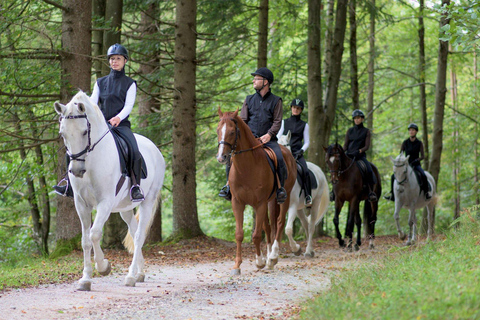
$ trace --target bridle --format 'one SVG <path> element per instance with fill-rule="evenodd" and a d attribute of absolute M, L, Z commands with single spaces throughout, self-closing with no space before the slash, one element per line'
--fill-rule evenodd
<path fill-rule="evenodd" d="M 228 153 L 228 157 L 232 157 L 238 154 L 245 152 L 252 151 L 258 148 L 259 147 L 264 145 L 264 143 L 262 143 L 251 148 L 246 149 L 238 151 L 236 151 L 237 143 L 238 139 L 240 136 L 240 129 L 239 129 L 237 120 L 234 118 L 229 118 L 229 120 L 233 121 L 235 124 L 235 139 L 233 145 L 228 142 L 224 140 L 219 141 L 217 147 L 221 145 L 221 144 L 229 146 L 231 150 L 229 154 Z"/>
<path fill-rule="evenodd" d="M 86 114 L 82 114 L 84 115 L 64 116 L 60 116 L 59 121 L 60 122 L 64 119 L 82 119 L 84 118 L 87 122 L 87 134 L 88 142 L 86 147 L 81 151 L 79 153 L 73 154 L 69 151 L 67 147 L 64 148 L 66 148 L 66 152 L 69 157 L 70 161 L 85 161 L 85 158 L 80 159 L 81 156 L 90 152 L 93 151 L 97 144 L 109 133 L 111 129 L 109 128 L 92 146 L 91 141 L 91 125 L 88 119 Z"/>
<path fill-rule="evenodd" d="M 406 167 L 406 163 L 405 162 L 401 165 L 396 165 L 394 162 L 394 167 L 400 168 L 401 167 L 405 166 L 405 172 L 404 170 L 405 178 L 401 181 L 400 181 L 397 179 L 395 174 L 394 173 L 394 178 L 397 182 L 400 186 L 401 185 L 406 182 L 408 181 L 408 177 L 407 170 L 408 172 L 408 167 Z"/>
<path fill-rule="evenodd" d="M 342 170 L 329 170 L 330 172 L 330 174 L 335 173 L 336 173 L 338 178 L 340 178 L 341 175 L 350 169 L 355 162 L 355 157 L 354 157 L 351 162 L 349 166 L 346 169 Z M 341 168 L 342 164 L 341 156 L 340 158 L 339 156 L 339 161 L 340 163 L 339 168 Z M 331 155 L 337 155 L 337 154 L 341 155 L 341 153 L 339 152 L 334 152 L 336 153 L 331 153 Z M 327 154 L 330 155 L 330 153 Z"/>

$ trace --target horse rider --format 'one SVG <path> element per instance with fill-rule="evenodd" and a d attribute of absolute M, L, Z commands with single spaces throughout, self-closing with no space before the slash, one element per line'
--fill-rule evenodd
<path fill-rule="evenodd" d="M 277 167 L 280 184 L 276 192 L 277 203 L 281 204 L 287 199 L 287 194 L 284 185 L 287 175 L 287 170 L 280 147 L 277 142 L 277 134 L 281 126 L 282 116 L 283 112 L 282 105 L 282 99 L 271 92 L 271 85 L 274 80 L 274 75 L 268 68 L 263 67 L 250 74 L 253 76 L 253 87 L 257 92 L 252 95 L 248 95 L 245 100 L 241 109 L 240 116 L 250 128 L 254 136 L 258 138 L 265 146 L 270 148 L 275 152 L 277 159 Z M 220 191 L 219 196 L 231 201 L 230 188 L 228 184 L 228 178 L 230 167 L 228 163 L 226 167 L 227 179 L 227 183 Z"/>
<path fill-rule="evenodd" d="M 130 190 L 131 202 L 144 201 L 144 193 L 140 187 L 141 171 L 141 157 L 136 140 L 130 128 L 131 124 L 128 118 L 135 103 L 137 86 L 136 81 L 125 75 L 125 65 L 129 58 L 127 49 L 122 44 L 115 44 L 110 46 L 107 52 L 108 59 L 111 70 L 110 74 L 97 80 L 90 98 L 94 104 L 98 104 L 105 118 L 112 128 L 112 131 L 116 131 L 121 137 L 125 139 L 131 148 L 130 152 L 132 152 L 129 171 L 131 172 L 132 186 Z M 69 183 L 67 174 L 67 184 L 62 186 L 58 185 L 54 186 L 55 192 L 64 196 L 73 196 L 73 192 Z"/>
<path fill-rule="evenodd" d="M 409 138 L 403 141 L 401 148 L 400 153 L 404 152 L 406 156 L 410 156 L 408 161 L 410 166 L 415 170 L 420 173 L 422 182 L 420 187 L 424 193 L 426 201 L 432 197 L 426 175 L 422 167 L 421 166 L 420 161 L 425 158 L 424 153 L 424 147 L 422 142 L 416 136 L 419 130 L 418 126 L 414 123 L 412 123 L 408 126 Z M 394 181 L 395 177 L 393 174 L 391 177 L 391 192 L 383 197 L 388 200 L 395 201 L 393 189 Z"/>
<path fill-rule="evenodd" d="M 311 207 L 312 203 L 311 188 L 311 184 L 310 177 L 304 154 L 307 150 L 309 146 L 309 127 L 307 123 L 301 119 L 301 114 L 304 109 L 304 102 L 300 99 L 294 99 L 290 105 L 292 114 L 290 118 L 282 120 L 282 124 L 277 136 L 280 136 L 289 131 L 291 132 L 290 148 L 293 155 L 296 160 L 302 167 L 302 173 L 303 189 L 305 193 L 305 203 L 306 207 Z"/>
<path fill-rule="evenodd" d="M 370 148 L 371 136 L 370 130 L 363 125 L 365 117 L 364 113 L 361 110 L 357 109 L 352 112 L 352 118 L 354 122 L 354 126 L 347 131 L 343 148 L 348 156 L 355 161 L 362 161 L 365 165 L 367 169 L 366 180 L 369 190 L 368 200 L 372 202 L 377 201 L 377 197 L 374 191 L 374 186 L 377 182 L 370 163 L 366 158 L 366 151 Z M 333 190 L 330 195 L 332 202 L 334 199 Z"/>

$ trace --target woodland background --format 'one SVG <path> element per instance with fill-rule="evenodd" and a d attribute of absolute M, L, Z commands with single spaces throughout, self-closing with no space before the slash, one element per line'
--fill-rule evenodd
<path fill-rule="evenodd" d="M 419 137 L 426 147 L 427 159 L 423 164 L 437 179 L 439 198 L 436 211 L 436 231 L 441 232 L 459 215 L 462 208 L 479 204 L 478 173 L 477 41 L 479 1 L 349 0 L 179 0 L 175 1 L 89 0 L 4 0 L 0 7 L 0 262 L 14 261 L 22 253 L 57 254 L 78 244 L 80 228 L 72 200 L 56 196 L 51 188 L 65 173 L 63 143 L 58 135 L 58 118 L 53 108 L 54 101 L 65 103 L 80 89 L 90 94 L 95 80 L 109 71 L 105 54 L 108 47 L 117 42 L 127 46 L 131 57 L 126 67 L 126 73 L 138 82 L 137 102 L 132 115 L 133 131 L 147 136 L 157 144 L 167 161 L 167 172 L 161 205 L 148 242 L 192 237 L 203 234 L 231 240 L 234 236 L 234 220 L 230 204 L 216 196 L 225 179 L 224 167 L 216 162 L 218 107 L 225 111 L 240 108 L 246 95 L 253 93 L 250 72 L 267 65 L 276 75 L 272 91 L 284 99 L 284 118 L 289 117 L 289 102 L 301 97 L 306 103 L 303 119 L 310 122 L 311 145 L 306 157 L 324 168 L 322 146 L 338 141 L 342 144 L 347 128 L 352 125 L 351 112 L 357 108 L 365 110 L 367 127 L 373 129 L 373 146 L 367 155 L 381 173 L 384 192 L 389 190 L 392 165 L 389 156 L 396 156 L 403 140 L 408 137 L 407 126 L 412 121 L 420 126 Z M 113 214 L 105 228 L 104 246 L 119 247 L 125 226 L 117 214 Z M 393 203 L 382 199 L 379 204 L 378 234 L 394 234 Z M 332 207 L 319 228 L 319 233 L 332 233 Z M 246 215 L 247 223 L 251 223 L 251 215 Z"/>

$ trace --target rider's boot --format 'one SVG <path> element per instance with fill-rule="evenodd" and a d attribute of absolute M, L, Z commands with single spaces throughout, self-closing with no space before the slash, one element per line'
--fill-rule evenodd
<path fill-rule="evenodd" d="M 142 161 L 143 160 L 139 159 L 133 162 L 132 175 L 132 186 L 130 190 L 130 197 L 132 202 L 139 202 L 145 200 L 144 196 L 143 191 L 140 186 L 141 174 L 141 169 Z"/>
<path fill-rule="evenodd" d="M 278 205 L 279 204 L 283 204 L 286 200 L 288 195 L 284 187 L 285 180 L 287 179 L 287 170 L 285 165 L 284 163 L 282 167 L 278 167 L 277 173 L 280 181 L 280 187 L 281 188 L 277 189 L 276 195 Z"/>
<path fill-rule="evenodd" d="M 223 186 L 218 195 L 223 198 L 229 201 L 231 201 L 231 195 L 230 188 L 228 184 L 224 185 L 226 186 Z"/>
<path fill-rule="evenodd" d="M 390 193 L 387 194 L 383 196 L 384 199 L 392 201 L 395 201 L 394 194 L 391 190 Z"/>
<path fill-rule="evenodd" d="M 307 170 L 304 174 L 303 181 L 304 181 L 305 199 L 305 205 L 308 209 L 309 208 L 312 206 L 312 197 L 311 195 L 312 191 L 310 177 L 310 173 L 308 172 L 308 168 Z"/>
<path fill-rule="evenodd" d="M 62 179 L 57 185 L 53 186 L 55 193 L 59 194 L 59 195 L 73 198 L 74 197 L 73 190 L 70 184 L 68 177 Z M 61 186 L 62 182 L 66 182 L 66 184 L 62 185 Z"/>

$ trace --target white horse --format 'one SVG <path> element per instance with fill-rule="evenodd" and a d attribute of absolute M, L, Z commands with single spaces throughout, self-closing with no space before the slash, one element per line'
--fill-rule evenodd
<path fill-rule="evenodd" d="M 399 221 L 399 215 L 403 206 L 410 211 L 409 220 L 409 227 L 410 227 L 408 239 L 406 245 L 414 244 L 416 240 L 417 230 L 417 226 L 416 209 L 427 207 L 428 213 L 428 224 L 427 239 L 429 239 L 433 231 L 433 212 L 437 197 L 436 194 L 436 185 L 433 177 L 426 170 L 425 172 L 428 181 L 432 189 L 432 197 L 428 200 L 425 199 L 425 194 L 421 190 L 413 168 L 411 168 L 408 162 L 409 156 L 405 157 L 402 153 L 394 159 L 390 157 L 393 163 L 394 176 L 395 178 L 394 183 L 395 211 L 394 216 L 399 237 L 404 240 L 406 236 L 401 229 Z"/>
<path fill-rule="evenodd" d="M 144 259 L 141 250 L 145 240 L 147 229 L 155 211 L 155 207 L 163 184 L 165 171 L 165 161 L 159 149 L 148 139 L 140 135 L 136 135 L 138 145 L 147 167 L 147 178 L 141 181 L 141 186 L 145 193 L 145 200 L 141 202 L 132 202 L 129 197 L 130 179 L 126 179 L 121 189 L 116 195 L 116 187 L 121 175 L 120 163 L 116 145 L 107 125 L 104 117 L 98 106 L 92 103 L 89 97 L 84 92 L 78 92 L 66 106 L 57 102 L 54 106 L 56 111 L 60 116 L 60 135 L 63 137 L 67 152 L 71 159 L 68 170 L 69 179 L 73 188 L 75 205 L 82 227 L 82 246 L 84 253 L 84 263 L 83 276 L 79 281 L 78 291 L 91 291 L 92 276 L 91 251 L 93 245 L 95 266 L 101 275 L 110 274 L 111 268 L 109 261 L 105 258 L 100 246 L 103 227 L 111 212 L 119 212 L 123 220 L 128 224 L 129 233 L 134 237 L 134 249 L 132 262 L 125 280 L 125 286 L 135 286 L 135 282 L 144 282 Z M 95 207 L 97 211 L 95 219 L 92 226 L 92 211 Z M 137 207 L 138 224 L 132 210 Z"/>
<path fill-rule="evenodd" d="M 295 255 L 301 255 L 301 246 L 297 244 L 293 238 L 293 225 L 296 217 L 298 216 L 305 231 L 307 240 L 307 246 L 305 252 L 305 256 L 314 257 L 313 242 L 313 238 L 315 227 L 323 217 L 327 211 L 330 202 L 329 197 L 329 193 L 327 180 L 322 170 L 316 165 L 307 161 L 307 166 L 313 173 L 316 179 L 318 187 L 312 190 L 312 204 L 311 208 L 305 208 L 305 194 L 302 190 L 300 184 L 296 181 L 290 195 L 290 205 L 288 211 L 288 219 L 285 232 L 288 237 L 291 250 Z M 286 135 L 278 136 L 278 143 L 284 145 L 290 150 L 290 144 L 291 134 L 290 131 Z"/>

